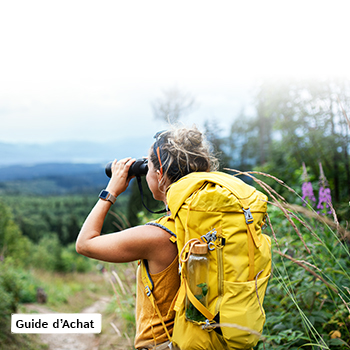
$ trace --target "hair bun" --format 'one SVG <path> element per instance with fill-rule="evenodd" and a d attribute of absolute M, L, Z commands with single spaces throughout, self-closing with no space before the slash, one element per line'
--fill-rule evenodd
<path fill-rule="evenodd" d="M 188 140 L 191 144 L 191 146 L 199 146 L 202 142 L 202 133 L 195 129 L 193 129 L 189 131 L 187 135 Z"/>
<path fill-rule="evenodd" d="M 186 149 L 190 151 L 191 151 L 196 148 L 201 146 L 202 142 L 203 142 L 202 133 L 195 128 L 190 129 L 186 129 L 182 128 L 183 129 L 179 129 L 175 130 L 174 135 L 174 139 L 172 140 L 175 144 L 180 145 L 181 145 Z"/>
<path fill-rule="evenodd" d="M 176 181 L 180 178 L 192 172 L 199 172 L 212 171 L 217 169 L 218 163 L 217 159 L 211 154 L 209 145 L 199 130 L 194 126 L 191 128 L 182 127 L 178 128 L 174 128 L 166 132 L 160 140 L 164 140 L 160 143 L 162 167 L 164 167 L 165 173 L 172 182 Z M 156 169 L 160 169 L 160 164 L 157 156 L 154 152 L 153 148 L 151 148 L 150 158 Z"/>

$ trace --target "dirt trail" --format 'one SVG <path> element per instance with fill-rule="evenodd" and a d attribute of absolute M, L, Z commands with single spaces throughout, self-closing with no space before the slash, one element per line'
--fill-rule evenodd
<path fill-rule="evenodd" d="M 48 345 L 50 350 L 98 350 L 100 338 L 94 334 L 39 334 L 41 342 Z M 93 304 L 81 311 L 84 313 L 102 313 L 110 299 L 106 298 L 101 298 Z M 37 304 L 27 304 L 26 307 L 27 312 L 50 313 L 57 313 L 43 305 Z"/>

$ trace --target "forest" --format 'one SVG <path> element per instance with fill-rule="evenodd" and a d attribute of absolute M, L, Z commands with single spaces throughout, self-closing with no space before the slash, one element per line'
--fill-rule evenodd
<path fill-rule="evenodd" d="M 348 226 L 350 219 L 350 81 L 342 79 L 328 79 L 310 82 L 304 80 L 263 82 L 253 90 L 251 105 L 232 118 L 231 130 L 218 130 L 216 118 L 206 121 L 204 131 L 220 161 L 220 170 L 238 176 L 269 196 L 269 218 L 265 233 L 272 237 L 273 275 L 269 283 L 264 304 L 267 319 L 261 339 L 255 349 L 350 349 L 350 231 Z M 96 273 L 97 262 L 78 255 L 75 251 L 74 244 L 82 223 L 96 201 L 96 183 L 87 181 L 82 196 L 76 184 L 81 183 L 78 174 L 68 178 L 38 178 L 31 180 L 16 180 L 16 186 L 9 186 L 11 179 L 5 179 L 0 182 L 0 312 L 0 349 L 35 348 L 30 342 L 11 335 L 8 319 L 24 304 L 36 302 L 36 291 L 40 284 L 37 272 L 43 270 L 63 274 L 83 274 Z M 103 228 L 105 233 L 144 223 L 156 216 L 149 214 L 142 205 L 137 182 L 133 180 L 128 191 L 120 197 L 109 214 Z M 133 287 L 129 275 L 134 266 L 126 265 L 115 270 L 122 282 L 113 287 L 111 295 L 115 294 L 111 309 L 125 319 L 125 328 L 121 337 L 132 339 L 135 331 L 133 316 Z M 185 96 L 179 99 L 165 92 L 163 97 L 154 104 L 155 116 L 173 123 L 182 122 L 191 109 L 192 101 Z M 151 209 L 159 209 L 143 178 L 144 200 Z M 69 191 L 56 191 L 58 183 Z M 123 285 L 128 286 L 130 293 L 123 292 Z M 109 271 L 115 269 L 107 264 L 105 268 Z M 27 191 L 21 192 L 23 181 Z"/>

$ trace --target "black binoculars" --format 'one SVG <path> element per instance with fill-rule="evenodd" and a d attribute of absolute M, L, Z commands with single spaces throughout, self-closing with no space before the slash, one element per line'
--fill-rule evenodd
<path fill-rule="evenodd" d="M 128 177 L 146 175 L 148 171 L 148 159 L 144 158 L 140 159 L 138 159 L 130 166 L 128 174 Z M 108 177 L 111 178 L 112 174 L 112 172 L 111 167 L 113 162 L 109 162 L 106 166 L 105 168 L 105 172 Z"/>

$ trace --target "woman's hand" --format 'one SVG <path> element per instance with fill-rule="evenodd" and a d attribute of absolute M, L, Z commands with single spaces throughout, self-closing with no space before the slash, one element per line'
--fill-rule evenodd
<path fill-rule="evenodd" d="M 118 161 L 114 160 L 111 167 L 112 175 L 110 180 L 107 186 L 106 190 L 116 197 L 125 191 L 129 184 L 131 178 L 128 178 L 128 172 L 130 167 L 136 160 L 129 157 Z"/>

